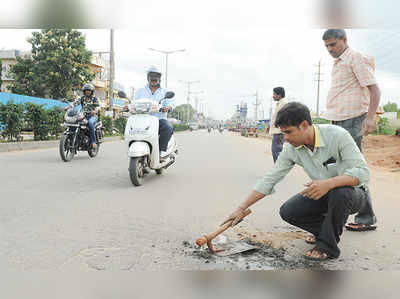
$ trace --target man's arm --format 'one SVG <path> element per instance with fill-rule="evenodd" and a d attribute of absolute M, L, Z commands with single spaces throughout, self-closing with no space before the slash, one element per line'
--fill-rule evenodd
<path fill-rule="evenodd" d="M 319 180 L 313 181 L 305 185 L 308 187 L 300 193 L 304 196 L 316 200 L 318 200 L 326 194 L 331 190 L 335 188 L 346 186 L 356 186 L 360 184 L 360 182 L 358 178 L 347 175 L 338 176 L 324 180 Z"/>
<path fill-rule="evenodd" d="M 346 168 L 341 170 L 341 172 L 338 176 L 323 180 L 318 180 L 305 184 L 307 188 L 300 193 L 305 196 L 317 200 L 322 197 L 332 189 L 345 186 L 353 186 L 366 185 L 369 181 L 369 170 L 364 158 L 350 134 L 345 130 L 341 136 L 331 136 L 338 139 L 338 149 L 340 157 Z"/>
<path fill-rule="evenodd" d="M 241 219 L 245 218 L 245 210 L 255 203 L 259 200 L 265 197 L 265 195 L 254 190 L 251 193 L 243 203 L 239 205 L 239 206 L 221 225 L 221 226 L 230 221 L 232 221 L 231 225 L 232 227 L 239 223 Z"/>
<path fill-rule="evenodd" d="M 374 121 L 375 115 L 379 105 L 381 92 L 377 84 L 367 86 L 368 90 L 369 88 L 370 98 L 369 108 L 368 111 L 367 116 L 363 123 L 363 134 L 366 135 L 373 132 L 375 126 L 374 125 Z"/>

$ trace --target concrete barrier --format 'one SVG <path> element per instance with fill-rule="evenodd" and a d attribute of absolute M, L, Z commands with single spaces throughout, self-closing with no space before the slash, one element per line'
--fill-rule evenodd
<path fill-rule="evenodd" d="M 59 140 L 52 140 L 50 141 L 36 141 L 16 142 L 0 143 L 0 152 L 4 152 L 19 151 L 37 149 L 55 148 L 59 146 Z M 105 137 L 104 140 L 106 142 L 121 140 L 121 136 L 114 136 L 110 137 Z"/>

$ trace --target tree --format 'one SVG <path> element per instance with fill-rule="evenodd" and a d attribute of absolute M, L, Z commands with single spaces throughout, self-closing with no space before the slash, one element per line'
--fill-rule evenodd
<path fill-rule="evenodd" d="M 44 29 L 39 32 L 33 32 L 31 37 L 26 40 L 32 45 L 31 58 L 24 58 L 18 57 L 15 65 L 11 67 L 10 73 L 15 81 L 11 86 L 11 91 L 15 93 L 24 94 L 34 96 L 59 99 L 64 98 L 73 98 L 73 90 L 86 83 L 94 79 L 95 74 L 90 71 L 89 66 L 92 53 L 86 49 L 85 42 L 85 38 L 80 31 L 69 29 Z"/>
<path fill-rule="evenodd" d="M 389 101 L 389 103 L 383 106 L 384 111 L 387 112 L 398 112 L 398 108 L 396 103 L 390 103 Z"/>
<path fill-rule="evenodd" d="M 169 115 L 172 117 L 180 120 L 184 122 L 188 122 L 188 110 L 189 112 L 189 122 L 192 118 L 193 120 L 193 115 L 195 114 L 196 110 L 189 104 L 183 104 L 178 106 L 172 111 L 173 112 Z"/>

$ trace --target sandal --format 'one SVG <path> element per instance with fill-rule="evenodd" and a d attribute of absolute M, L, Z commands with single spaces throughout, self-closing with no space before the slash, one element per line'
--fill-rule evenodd
<path fill-rule="evenodd" d="M 305 255 L 304 254 L 305 259 L 311 260 L 314 261 L 326 261 L 326 260 L 335 258 L 329 252 L 322 248 L 317 246 L 316 246 L 312 249 L 307 251 Z M 315 252 L 319 254 L 316 256 L 312 256 L 313 252 L 314 254 Z"/>
<path fill-rule="evenodd" d="M 315 244 L 316 242 L 316 237 L 314 235 L 310 235 L 305 238 L 305 242 L 309 244 Z"/>
<path fill-rule="evenodd" d="M 358 232 L 369 231 L 376 230 L 377 226 L 375 225 L 365 224 L 353 223 L 349 223 L 345 225 L 345 228 L 350 231 L 360 231 Z"/>

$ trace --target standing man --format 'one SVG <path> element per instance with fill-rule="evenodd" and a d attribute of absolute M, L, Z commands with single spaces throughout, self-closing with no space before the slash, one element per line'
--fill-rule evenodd
<path fill-rule="evenodd" d="M 273 89 L 273 98 L 276 102 L 274 111 L 271 117 L 270 124 L 270 129 L 269 133 L 273 136 L 272 139 L 272 144 L 271 149 L 274 162 L 275 163 L 279 156 L 283 148 L 284 138 L 279 128 L 276 127 L 275 124 L 276 117 L 278 113 L 283 106 L 289 102 L 285 98 L 285 91 L 283 87 L 277 87 Z"/>
<path fill-rule="evenodd" d="M 379 104 L 380 96 L 380 91 L 377 85 L 374 73 L 374 59 L 355 51 L 348 46 L 346 32 L 342 29 L 330 29 L 325 31 L 322 38 L 329 53 L 335 60 L 332 72 L 332 82 L 331 87 L 328 93 L 326 117 L 335 125 L 341 126 L 350 133 L 360 150 L 362 152 L 362 140 L 363 136 L 373 132 L 374 128 L 374 118 Z M 369 205 L 355 216 L 355 223 L 346 224 L 347 229 L 358 231 L 372 230 L 376 229 L 376 219 L 372 207 L 371 199 L 369 197 Z"/>

